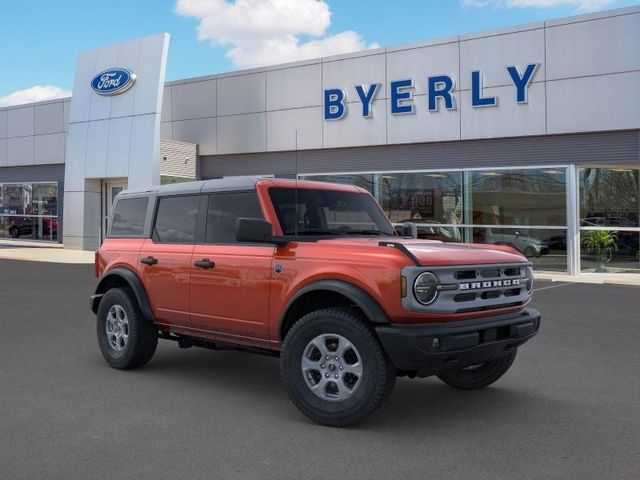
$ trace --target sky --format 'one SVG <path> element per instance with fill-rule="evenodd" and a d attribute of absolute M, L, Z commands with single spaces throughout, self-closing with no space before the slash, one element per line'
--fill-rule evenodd
<path fill-rule="evenodd" d="M 640 0 L 162 0 L 66 0 L 54 2 L 50 0 L 0 0 L 0 107 L 71 95 L 77 53 L 82 51 L 155 33 L 168 32 L 171 36 L 166 80 L 174 80 L 372 48 L 392 46 L 614 8 L 639 5 Z"/>

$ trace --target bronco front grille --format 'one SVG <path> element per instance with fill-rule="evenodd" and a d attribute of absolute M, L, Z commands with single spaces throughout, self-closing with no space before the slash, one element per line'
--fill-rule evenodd
<path fill-rule="evenodd" d="M 530 267 L 529 263 L 522 264 L 488 265 L 445 267 L 407 267 L 403 270 L 403 274 L 407 279 L 407 284 L 412 285 L 418 275 L 426 271 L 432 272 L 438 276 L 440 287 L 436 300 L 431 304 L 427 306 L 420 304 L 411 293 L 412 289 L 408 289 L 409 293 L 403 299 L 403 303 L 406 308 L 413 311 L 423 311 L 447 313 L 459 313 L 477 311 L 483 311 L 513 306 L 522 305 L 527 302 L 531 294 L 528 290 L 528 271 Z"/>

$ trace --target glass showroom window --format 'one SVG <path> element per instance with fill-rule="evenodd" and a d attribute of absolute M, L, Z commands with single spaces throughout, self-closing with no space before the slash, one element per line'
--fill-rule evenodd
<path fill-rule="evenodd" d="M 396 172 L 356 175 L 342 174 L 304 176 L 305 179 L 361 185 L 372 193 L 399 231 L 404 222 L 416 223 L 419 238 L 456 242 L 471 242 L 510 245 L 526 255 L 541 270 L 567 271 L 566 167 L 553 168 L 468 171 L 449 171 L 400 173 Z"/>
<path fill-rule="evenodd" d="M 566 168 L 543 168 L 541 169 L 519 169 L 474 171 L 466 173 L 465 188 L 466 222 L 474 226 L 466 232 L 466 239 L 479 243 L 487 243 L 512 246 L 529 258 L 538 269 L 567 271 L 567 254 L 566 237 L 567 233 L 566 202 Z"/>
<path fill-rule="evenodd" d="M 353 185 L 364 188 L 374 195 L 374 174 L 330 174 L 328 175 L 301 175 L 300 179 L 342 184 Z"/>
<path fill-rule="evenodd" d="M 581 249 L 581 271 L 586 272 L 640 273 L 640 255 L 638 251 L 640 240 L 640 193 L 639 172 L 637 168 L 595 168 L 579 168 L 580 227 Z"/>
<path fill-rule="evenodd" d="M 417 224 L 418 238 L 457 242 L 463 241 L 462 231 L 458 226 L 463 223 L 462 172 L 418 172 L 416 173 L 398 173 L 376 174 L 374 179 L 376 198 L 389 218 L 397 227 L 406 222 L 411 222 Z"/>
<path fill-rule="evenodd" d="M 58 214 L 57 207 L 57 183 L 16 183 L 14 184 L 0 184 L 0 238 L 6 238 L 57 241 Z"/>

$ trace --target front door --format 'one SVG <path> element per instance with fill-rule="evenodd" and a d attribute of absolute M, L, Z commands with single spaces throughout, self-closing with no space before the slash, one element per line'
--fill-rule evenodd
<path fill-rule="evenodd" d="M 127 189 L 127 184 L 126 180 L 115 180 L 113 181 L 107 181 L 102 184 L 103 197 L 102 202 L 103 206 L 102 211 L 103 221 L 102 219 L 101 238 L 101 243 L 104 239 L 108 231 L 108 224 L 116 195 L 122 191 Z"/>
<path fill-rule="evenodd" d="M 263 218 L 255 191 L 218 193 L 209 195 L 204 241 L 195 245 L 191 261 L 191 321 L 194 327 L 212 332 L 218 336 L 231 341 L 242 341 L 242 338 L 269 340 L 269 295 L 272 259 L 275 249 L 273 245 L 263 244 L 238 244 L 235 239 L 235 224 L 238 217 Z"/>

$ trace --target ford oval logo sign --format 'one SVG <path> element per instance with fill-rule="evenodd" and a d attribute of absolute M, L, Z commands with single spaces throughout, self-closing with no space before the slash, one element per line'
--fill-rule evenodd
<path fill-rule="evenodd" d="M 92 89 L 97 93 L 101 95 L 116 95 L 124 92 L 133 86 L 137 77 L 131 70 L 124 68 L 110 68 L 99 73 L 92 79 L 91 84 Z"/>

